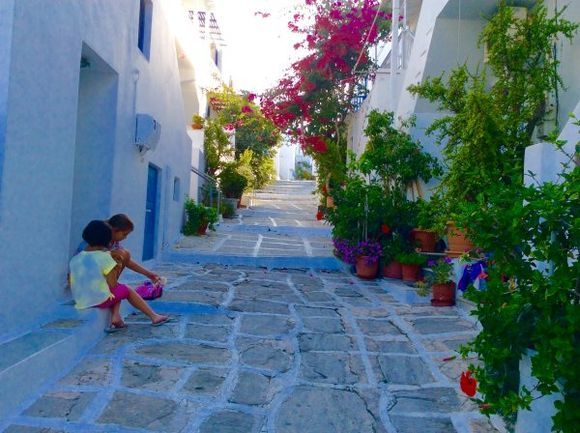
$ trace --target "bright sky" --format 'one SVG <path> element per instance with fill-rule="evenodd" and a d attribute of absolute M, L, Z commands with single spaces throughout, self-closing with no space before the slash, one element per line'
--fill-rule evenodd
<path fill-rule="evenodd" d="M 293 45 L 301 40 L 300 36 L 291 33 L 287 25 L 295 10 L 296 5 L 303 4 L 303 0 L 215 0 L 216 13 L 222 34 L 227 44 L 224 50 L 224 64 L 223 77 L 226 83 L 231 75 L 235 89 L 252 91 L 258 94 L 275 85 L 279 79 L 283 77 L 284 72 L 293 61 L 298 59 L 298 53 L 293 49 Z M 256 12 L 270 14 L 266 19 Z"/>

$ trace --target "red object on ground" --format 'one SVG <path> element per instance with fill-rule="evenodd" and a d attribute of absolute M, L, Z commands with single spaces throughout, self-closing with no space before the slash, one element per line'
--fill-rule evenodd
<path fill-rule="evenodd" d="M 431 231 L 418 229 L 414 229 L 411 233 L 412 239 L 419 244 L 421 251 L 426 252 L 434 252 L 436 244 L 437 238 L 436 233 Z"/>
<path fill-rule="evenodd" d="M 358 256 L 356 259 L 356 265 L 355 263 L 356 270 L 356 274 L 359 278 L 366 279 L 375 279 L 377 275 L 378 271 L 379 261 L 370 262 L 366 256 Z"/>
<path fill-rule="evenodd" d="M 454 281 L 450 281 L 446 283 L 432 284 L 432 295 L 431 304 L 434 306 L 451 306 L 455 305 L 455 299 L 456 285 Z"/>
<path fill-rule="evenodd" d="M 412 282 L 418 281 L 419 277 L 420 267 L 420 265 L 412 264 L 401 264 L 402 275 L 402 279 L 403 281 Z"/>
<path fill-rule="evenodd" d="M 323 213 L 322 211 L 318 211 L 316 215 L 316 219 L 318 220 L 322 220 L 323 218 Z"/>
<path fill-rule="evenodd" d="M 471 397 L 475 396 L 477 387 L 477 381 L 475 378 L 471 377 L 472 373 L 471 371 L 461 373 L 460 384 L 460 388 L 467 396 Z"/>
<path fill-rule="evenodd" d="M 381 224 L 381 232 L 385 234 L 388 234 L 391 230 L 391 228 L 386 224 Z"/>
<path fill-rule="evenodd" d="M 383 276 L 389 278 L 401 279 L 402 277 L 402 271 L 401 264 L 394 260 L 389 263 L 388 264 L 383 266 L 382 273 Z"/>

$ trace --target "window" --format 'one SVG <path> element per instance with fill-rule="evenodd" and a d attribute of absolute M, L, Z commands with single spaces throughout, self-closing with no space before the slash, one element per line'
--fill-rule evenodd
<path fill-rule="evenodd" d="M 138 47 L 145 57 L 149 60 L 150 56 L 151 35 L 152 23 L 152 9 L 153 5 L 151 0 L 140 0 L 139 19 Z"/>
<path fill-rule="evenodd" d="M 174 177 L 173 188 L 173 200 L 175 201 L 179 201 L 180 199 L 180 180 L 178 177 Z"/>

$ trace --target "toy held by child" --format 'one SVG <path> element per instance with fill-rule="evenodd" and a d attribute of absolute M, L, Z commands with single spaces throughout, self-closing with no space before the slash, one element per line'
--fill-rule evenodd
<path fill-rule="evenodd" d="M 119 276 L 130 260 L 130 256 L 123 249 L 112 253 L 109 249 L 112 239 L 112 230 L 106 222 L 99 220 L 94 220 L 89 223 L 83 231 L 82 237 L 89 245 L 70 260 L 70 273 L 71 291 L 78 309 L 84 309 L 94 307 L 111 309 L 111 325 L 108 331 L 113 331 L 127 327 L 120 315 L 120 307 L 122 299 L 127 299 L 129 303 L 150 318 L 153 326 L 161 325 L 169 320 L 168 316 L 155 313 L 137 292 L 128 286 L 118 282 Z"/>

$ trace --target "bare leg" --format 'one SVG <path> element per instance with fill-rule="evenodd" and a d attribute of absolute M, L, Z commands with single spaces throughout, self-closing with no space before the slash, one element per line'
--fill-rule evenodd
<path fill-rule="evenodd" d="M 131 288 L 129 288 L 129 293 L 128 300 L 130 304 L 146 315 L 150 318 L 153 324 L 156 324 L 167 320 L 167 316 L 156 314 L 151 308 L 142 298 L 142 297 Z"/>
<path fill-rule="evenodd" d="M 117 303 L 111 307 L 111 325 L 114 327 L 123 327 L 126 325 L 125 324 L 120 315 L 120 310 L 121 302 Z"/>

